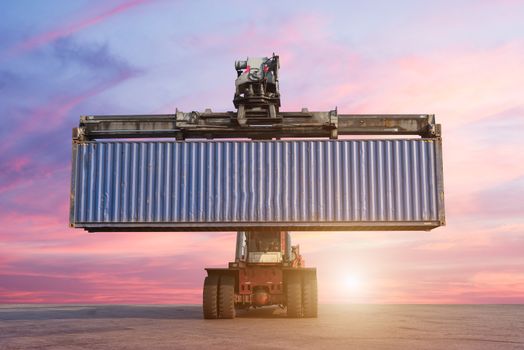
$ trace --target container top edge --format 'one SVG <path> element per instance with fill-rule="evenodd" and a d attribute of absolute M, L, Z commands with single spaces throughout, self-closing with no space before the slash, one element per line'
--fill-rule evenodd
<path fill-rule="evenodd" d="M 433 138 L 375 138 L 367 139 L 363 138 L 341 139 L 295 139 L 273 140 L 257 140 L 235 139 L 215 139 L 211 140 L 201 139 L 177 140 L 156 139 L 146 140 L 121 139 L 119 140 L 101 140 L 81 141 L 75 143 L 77 144 L 101 144 L 108 143 L 106 144 L 115 143 L 178 143 L 182 144 L 193 143 L 268 143 L 283 143 L 306 142 L 313 142 L 332 143 L 352 141 L 411 141 L 428 142 L 441 141 L 441 139 L 437 137 Z"/>

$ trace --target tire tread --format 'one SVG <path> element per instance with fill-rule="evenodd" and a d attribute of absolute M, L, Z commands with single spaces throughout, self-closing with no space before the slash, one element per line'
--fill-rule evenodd
<path fill-rule="evenodd" d="M 206 277 L 204 281 L 203 294 L 203 307 L 204 319 L 217 319 L 218 317 L 217 299 L 218 295 L 218 283 L 219 281 L 218 276 L 212 275 Z"/>
<path fill-rule="evenodd" d="M 235 280 L 233 276 L 223 275 L 220 278 L 218 297 L 218 317 L 222 319 L 231 319 L 235 318 L 235 309 L 234 304 L 235 294 Z"/>
<path fill-rule="evenodd" d="M 302 317 L 302 293 L 300 279 L 298 276 L 290 275 L 287 281 L 286 291 L 287 305 L 287 316 L 291 318 L 298 318 Z"/>
<path fill-rule="evenodd" d="M 303 316 L 310 318 L 316 318 L 318 314 L 318 300 L 317 283 L 316 276 L 304 276 L 303 285 L 302 295 L 303 309 Z"/>

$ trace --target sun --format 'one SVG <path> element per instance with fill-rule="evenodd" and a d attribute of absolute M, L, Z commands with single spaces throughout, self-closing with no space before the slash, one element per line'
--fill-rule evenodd
<path fill-rule="evenodd" d="M 344 286 L 350 291 L 356 292 L 359 291 L 362 287 L 362 283 L 361 278 L 357 275 L 346 275 L 344 279 Z"/>

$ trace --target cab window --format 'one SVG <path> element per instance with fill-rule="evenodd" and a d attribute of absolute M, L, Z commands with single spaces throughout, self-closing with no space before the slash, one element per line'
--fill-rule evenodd
<path fill-rule="evenodd" d="M 277 232 L 251 232 L 249 235 L 249 241 L 248 248 L 249 252 L 280 252 L 280 234 Z"/>

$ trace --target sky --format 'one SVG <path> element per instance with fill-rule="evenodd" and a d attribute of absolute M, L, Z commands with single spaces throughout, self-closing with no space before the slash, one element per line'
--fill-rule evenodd
<path fill-rule="evenodd" d="M 447 225 L 428 232 L 293 232 L 294 243 L 299 243 L 307 266 L 317 266 L 320 303 L 524 303 L 524 92 L 524 1 L 283 1 L 179 1 L 157 0 L 78 1 L 6 1 L 0 4 L 0 303 L 200 303 L 205 267 L 224 267 L 234 258 L 235 232 L 188 232 L 90 233 L 68 227 L 71 145 L 71 129 L 78 124 L 79 115 L 171 113 L 177 109 L 231 111 L 235 74 L 234 61 L 249 56 L 281 55 L 280 83 L 283 110 L 330 110 L 337 106 L 340 113 L 408 113 L 435 114 L 443 129 L 445 193 Z"/>

